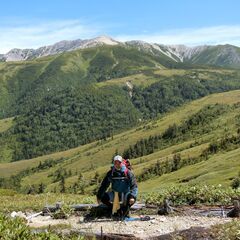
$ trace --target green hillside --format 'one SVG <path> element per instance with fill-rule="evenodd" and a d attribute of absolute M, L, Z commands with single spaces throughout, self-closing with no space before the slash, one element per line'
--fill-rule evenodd
<path fill-rule="evenodd" d="M 26 192 L 38 189 L 41 184 L 45 186 L 45 191 L 59 191 L 61 188 L 60 180 L 64 177 L 67 191 L 72 192 L 90 192 L 94 191 L 96 184 L 102 177 L 109 167 L 112 156 L 117 152 L 122 154 L 128 147 L 136 145 L 137 141 L 145 140 L 147 142 L 154 137 L 159 141 L 151 151 L 142 156 L 136 157 L 131 159 L 135 173 L 138 179 L 141 192 L 147 192 L 160 189 L 162 187 L 174 184 L 178 184 L 183 185 L 204 183 L 229 185 L 233 178 L 237 176 L 239 170 L 239 153 L 238 149 L 240 144 L 238 138 L 240 123 L 239 108 L 240 90 L 223 93 L 215 94 L 187 103 L 156 120 L 147 123 L 141 124 L 137 127 L 109 138 L 66 151 L 44 156 L 34 159 L 9 163 L 0 164 L 0 175 L 5 178 L 14 175 L 9 181 L 1 180 L 2 186 L 18 182 L 22 191 Z M 174 124 L 177 131 L 173 134 L 172 127 Z"/>
<path fill-rule="evenodd" d="M 226 186 L 230 185 L 234 177 L 238 176 L 240 169 L 239 159 L 240 155 L 240 149 L 236 149 L 227 152 L 219 153 L 212 157 L 207 161 L 203 161 L 194 165 L 187 166 L 175 172 L 170 173 L 164 175 L 160 177 L 153 177 L 153 178 L 141 183 L 140 186 L 143 192 L 159 191 L 160 190 L 167 187 L 180 184 L 187 185 L 185 184 L 196 185 L 194 184 L 216 185 L 220 184 Z"/>
<path fill-rule="evenodd" d="M 9 118 L 5 119 L 1 119 L 0 122 L 0 163 L 5 162 L 9 162 L 9 159 L 11 159 L 13 154 L 13 146 L 11 143 L 12 141 L 14 145 L 14 143 L 16 140 L 13 136 L 9 136 L 6 141 L 5 133 L 6 134 L 13 126 L 13 118 Z"/>
<path fill-rule="evenodd" d="M 7 131 L 12 125 L 13 118 L 8 118 L 6 119 L 1 119 L 0 122 L 0 133 Z"/>
<path fill-rule="evenodd" d="M 142 71 L 151 71 L 155 69 L 161 69 L 178 66 L 165 56 L 155 57 L 149 54 L 143 54 L 135 48 L 118 46 L 113 47 L 107 46 L 98 47 L 75 51 L 25 62 L 0 63 L 1 74 L 0 79 L 0 118 L 19 115 L 13 121 L 13 127 L 4 132 L 0 137 L 0 147 L 1 151 L 0 162 L 6 162 L 29 158 L 67 149 L 99 139 L 103 139 L 127 128 L 134 126 L 141 117 L 141 113 L 129 96 L 128 92 L 125 88 L 113 86 L 106 86 L 99 89 L 96 83 L 120 77 L 133 75 Z"/>
<path fill-rule="evenodd" d="M 51 91 L 39 101 L 37 105 L 30 106 L 23 114 L 14 119 L 14 126 L 2 135 L 1 140 L 5 144 L 1 146 L 2 151 L 9 153 L 3 155 L 0 161 L 5 162 L 13 161 L 30 158 L 47 154 L 53 152 L 64 150 L 88 143 L 95 140 L 104 139 L 126 129 L 139 124 L 143 121 L 156 118 L 189 101 L 217 92 L 227 91 L 240 88 L 239 71 L 212 69 L 200 69 L 186 70 L 182 69 L 174 70 L 166 70 L 145 70 L 138 74 L 134 74 L 126 77 L 113 79 L 102 82 L 72 88 L 68 87 L 56 93 Z"/>
<path fill-rule="evenodd" d="M 74 88 L 88 84 L 107 80 L 112 78 L 130 75 L 145 69 L 162 68 L 168 67 L 168 61 L 166 64 L 166 59 L 171 62 L 167 57 L 154 57 L 148 54 L 144 54 L 135 49 L 118 46 L 113 47 L 107 46 L 92 48 L 63 53 L 58 55 L 40 58 L 32 61 L 0 63 L 0 93 L 1 97 L 0 102 L 0 118 L 3 118 L 25 112 L 29 108 L 37 106 L 39 101 L 50 94 L 56 94 L 66 88 Z"/>
<path fill-rule="evenodd" d="M 140 51 L 136 48 L 120 46 L 103 46 L 64 53 L 49 57 L 40 58 L 32 61 L 0 63 L 0 92 L 2 97 L 0 101 L 0 159 L 0 188 L 13 188 L 25 193 L 48 191 L 58 192 L 63 190 L 71 193 L 81 192 L 93 193 L 109 166 L 112 156 L 117 153 L 131 159 L 139 183 L 143 191 L 159 190 L 159 182 L 163 185 L 178 184 L 182 185 L 200 183 L 205 178 L 208 183 L 229 185 L 238 172 L 236 157 L 238 153 L 240 128 L 239 102 L 240 98 L 240 71 L 236 70 L 179 64 L 164 55 L 155 56 Z M 226 168 L 227 160 L 232 167 Z M 216 167 L 218 161 L 222 162 Z"/>

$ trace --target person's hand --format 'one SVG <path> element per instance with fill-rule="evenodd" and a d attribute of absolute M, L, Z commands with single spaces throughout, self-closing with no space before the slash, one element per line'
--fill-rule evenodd
<path fill-rule="evenodd" d="M 101 201 L 98 197 L 97 199 L 97 203 L 100 204 L 101 202 Z"/>
<path fill-rule="evenodd" d="M 135 199 L 134 198 L 130 198 L 129 200 L 129 204 L 132 205 L 135 203 Z"/>

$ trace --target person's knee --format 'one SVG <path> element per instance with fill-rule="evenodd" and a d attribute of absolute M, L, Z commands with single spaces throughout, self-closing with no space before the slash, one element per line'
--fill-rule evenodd
<path fill-rule="evenodd" d="M 129 201 L 129 205 L 132 206 L 134 204 L 136 200 L 134 198 L 130 198 Z"/>
<path fill-rule="evenodd" d="M 108 194 L 106 192 L 101 199 L 101 202 L 107 205 L 111 204 L 110 203 L 110 198 Z"/>
<path fill-rule="evenodd" d="M 136 200 L 133 196 L 129 195 L 127 198 L 127 203 L 130 207 L 131 206 L 136 202 Z"/>

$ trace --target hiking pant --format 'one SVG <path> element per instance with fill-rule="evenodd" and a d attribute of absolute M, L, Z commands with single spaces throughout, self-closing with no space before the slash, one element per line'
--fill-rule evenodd
<path fill-rule="evenodd" d="M 130 207 L 134 204 L 129 204 L 129 199 L 133 197 L 130 194 L 126 193 L 119 193 L 119 198 L 121 203 L 121 207 L 119 213 L 120 211 L 120 215 L 125 216 L 126 216 L 130 213 L 129 212 Z M 108 206 L 108 207 L 112 209 L 113 205 L 112 203 L 114 199 L 114 192 L 106 192 L 101 199 L 101 202 Z"/>

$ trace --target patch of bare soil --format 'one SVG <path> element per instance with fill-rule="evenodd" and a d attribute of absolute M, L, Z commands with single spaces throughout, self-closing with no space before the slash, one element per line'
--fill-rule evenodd
<path fill-rule="evenodd" d="M 189 236 L 185 239 L 197 239 L 196 234 L 204 235 L 206 233 L 207 235 L 206 229 L 216 224 L 222 224 L 231 221 L 231 218 L 213 217 L 191 216 L 166 216 L 152 215 L 153 220 L 147 221 L 134 221 L 130 222 L 120 221 L 113 221 L 110 219 L 100 219 L 96 221 L 84 222 L 83 217 L 79 217 L 73 216 L 68 219 L 64 220 L 57 219 L 53 219 L 49 216 L 38 216 L 33 218 L 29 221 L 28 225 L 35 228 L 41 228 L 45 227 L 47 228 L 54 225 L 65 224 L 70 226 L 71 231 L 76 232 L 86 233 L 88 235 L 109 236 L 115 236 L 115 238 L 103 238 L 106 239 L 171 239 L 175 235 L 180 232 L 184 235 Z M 206 238 L 199 238 L 202 239 L 208 239 Z"/>

